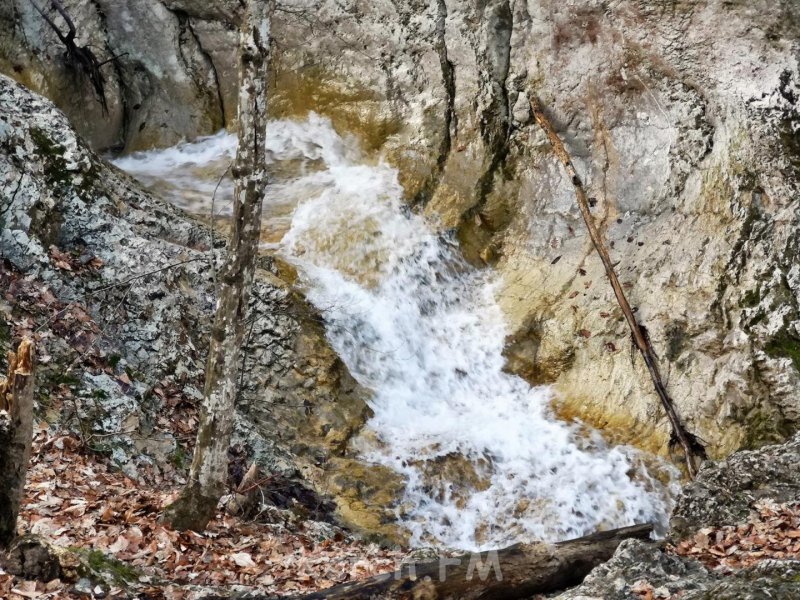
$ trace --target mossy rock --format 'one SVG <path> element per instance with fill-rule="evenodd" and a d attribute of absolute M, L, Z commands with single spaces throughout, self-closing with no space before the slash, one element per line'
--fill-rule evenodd
<path fill-rule="evenodd" d="M 770 340 L 764 348 L 764 351 L 770 356 L 774 358 L 789 358 L 792 362 L 795 368 L 800 372 L 800 339 L 787 331 L 782 331 Z"/>
<path fill-rule="evenodd" d="M 131 566 L 108 555 L 98 550 L 79 548 L 72 548 L 73 553 L 80 558 L 81 564 L 78 571 L 81 576 L 97 582 L 123 587 L 137 582 L 141 573 Z"/>

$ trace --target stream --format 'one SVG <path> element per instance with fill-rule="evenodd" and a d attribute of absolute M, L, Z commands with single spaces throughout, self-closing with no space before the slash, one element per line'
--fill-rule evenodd
<path fill-rule="evenodd" d="M 353 442 L 362 459 L 391 467 L 408 481 L 399 516 L 417 546 L 431 545 L 466 550 L 503 546 L 518 541 L 567 539 L 595 530 L 648 521 L 664 523 L 670 511 L 674 483 L 663 484 L 646 467 L 659 461 L 632 448 L 608 445 L 597 431 L 557 419 L 551 408 L 552 389 L 534 386 L 504 371 L 503 348 L 508 331 L 496 297 L 501 284 L 492 270 L 476 270 L 462 259 L 456 241 L 432 222 L 406 208 L 396 170 L 375 157 L 363 156 L 353 140 L 339 136 L 325 118 L 312 114 L 304 121 L 272 121 L 267 144 L 274 174 L 264 206 L 264 246 L 297 266 L 303 291 L 324 317 L 328 338 L 357 380 L 372 391 L 370 431 Z M 235 155 L 236 137 L 223 132 L 169 149 L 139 153 L 116 160 L 115 164 L 140 179 L 151 190 L 191 212 L 209 215 L 215 190 L 214 211 L 229 215 L 233 186 L 229 178 L 220 179 Z"/>

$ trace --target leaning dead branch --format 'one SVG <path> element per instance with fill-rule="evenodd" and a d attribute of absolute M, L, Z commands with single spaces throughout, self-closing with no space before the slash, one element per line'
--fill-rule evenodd
<path fill-rule="evenodd" d="M 633 343 L 639 351 L 646 365 L 658 396 L 671 424 L 672 431 L 670 445 L 680 444 L 686 458 L 686 465 L 689 476 L 694 478 L 700 459 L 705 458 L 705 449 L 696 436 L 685 429 L 663 382 L 657 363 L 656 355 L 652 347 L 645 327 L 639 324 L 620 284 L 610 257 L 591 214 L 588 199 L 581 180 L 575 169 L 570 156 L 552 125 L 544 113 L 538 99 L 534 95 L 530 103 L 536 121 L 546 134 L 556 155 L 562 163 L 574 187 L 578 204 L 583 218 L 594 246 L 603 263 L 607 277 L 630 329 Z"/>

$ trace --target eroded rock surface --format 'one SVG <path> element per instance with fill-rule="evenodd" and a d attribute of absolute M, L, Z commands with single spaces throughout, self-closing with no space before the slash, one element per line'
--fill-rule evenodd
<path fill-rule="evenodd" d="M 528 111 L 529 94 L 538 94 L 567 143 L 595 201 L 594 211 L 630 299 L 649 330 L 679 410 L 716 458 L 741 448 L 781 439 L 798 424 L 798 297 L 798 121 L 797 8 L 793 3 L 616 1 L 546 2 L 546 1 L 320 3 L 309 20 L 284 17 L 277 28 L 289 49 L 278 60 L 309 89 L 325 89 L 304 106 L 329 113 L 337 125 L 360 134 L 368 147 L 383 137 L 382 152 L 399 167 L 409 200 L 447 228 L 457 228 L 464 252 L 476 263 L 493 265 L 505 282 L 500 297 L 510 323 L 509 368 L 536 383 L 554 383 L 561 394 L 559 411 L 599 426 L 611 436 L 664 452 L 668 430 L 644 367 L 628 359 L 629 335 L 578 214 L 573 191 Z M 290 102 L 287 89 L 279 86 L 277 98 Z M 359 125 L 350 125 L 347 115 L 360 115 Z"/>
<path fill-rule="evenodd" d="M 185 138 L 218 130 L 235 117 L 236 99 L 231 93 L 237 86 L 235 55 L 238 36 L 231 22 L 232 12 L 223 2 L 164 2 L 153 0 L 122 3 L 111 0 L 66 0 L 62 2 L 75 23 L 77 45 L 90 47 L 101 63 L 108 61 L 101 69 L 105 81 L 106 113 L 85 77 L 68 67 L 64 58 L 64 47 L 29 0 L 12 0 L 0 6 L 0 70 L 55 101 L 69 116 L 76 129 L 99 149 L 133 150 L 174 144 Z M 63 33 L 67 32 L 66 22 L 52 10 L 53 21 Z"/>
<path fill-rule="evenodd" d="M 200 401 L 208 335 L 214 302 L 212 244 L 219 250 L 225 241 L 177 209 L 142 192 L 131 178 L 99 159 L 72 130 L 65 116 L 47 101 L 0 74 L 0 255 L 3 281 L 15 285 L 2 293 L 23 293 L 35 284 L 40 302 L 29 303 L 20 296 L 0 302 L 0 323 L 25 323 L 40 336 L 40 412 L 47 413 L 49 395 L 66 385 L 70 401 L 59 415 L 45 414 L 49 419 L 64 419 L 135 477 L 140 464 L 168 465 L 182 448 L 159 420 L 162 409 L 174 412 L 176 403 Z M 275 275 L 272 257 L 264 256 L 257 278 L 237 416 L 237 436 L 268 473 L 301 479 L 328 495 L 330 481 L 349 471 L 346 443 L 370 415 L 366 390 L 360 387 L 328 344 L 318 315 L 291 287 Z M 343 488 L 335 495 L 349 524 L 391 534 L 392 506 L 398 493 L 364 509 L 370 495 L 359 497 L 360 511 L 351 510 L 352 492 Z M 398 484 L 394 475 L 380 471 L 375 490 Z M 0 340 L 5 350 L 15 332 L 7 329 Z"/>

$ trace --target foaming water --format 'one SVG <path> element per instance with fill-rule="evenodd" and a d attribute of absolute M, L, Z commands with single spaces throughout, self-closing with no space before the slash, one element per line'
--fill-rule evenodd
<path fill-rule="evenodd" d="M 308 298 L 323 312 L 330 341 L 358 381 L 373 391 L 373 416 L 368 425 L 375 435 L 356 444 L 364 459 L 390 467 L 406 477 L 406 493 L 398 514 L 411 533 L 413 542 L 470 550 L 535 539 L 554 540 L 581 535 L 591 530 L 664 519 L 670 508 L 669 490 L 649 476 L 638 453 L 630 448 L 608 446 L 599 435 L 556 419 L 549 407 L 553 392 L 547 387 L 532 387 L 519 378 L 504 372 L 503 347 L 507 329 L 495 296 L 499 286 L 490 273 L 473 269 L 462 260 L 456 244 L 404 205 L 396 170 L 384 164 L 370 165 L 321 118 L 314 116 L 304 123 L 282 121 L 271 124 L 268 145 L 274 163 L 300 162 L 269 188 L 267 214 L 274 202 L 290 208 L 288 229 L 277 249 L 299 268 Z M 159 162 L 158 153 L 149 153 L 149 160 Z"/>
<path fill-rule="evenodd" d="M 137 152 L 113 161 L 115 165 L 137 177 L 146 187 L 188 211 L 201 214 L 209 209 L 211 199 L 216 190 L 216 213 L 230 213 L 233 195 L 233 183 L 229 177 L 222 177 L 235 156 L 237 137 L 222 131 L 214 135 L 200 138 L 193 142 L 182 143 L 174 147 L 156 151 Z"/>

